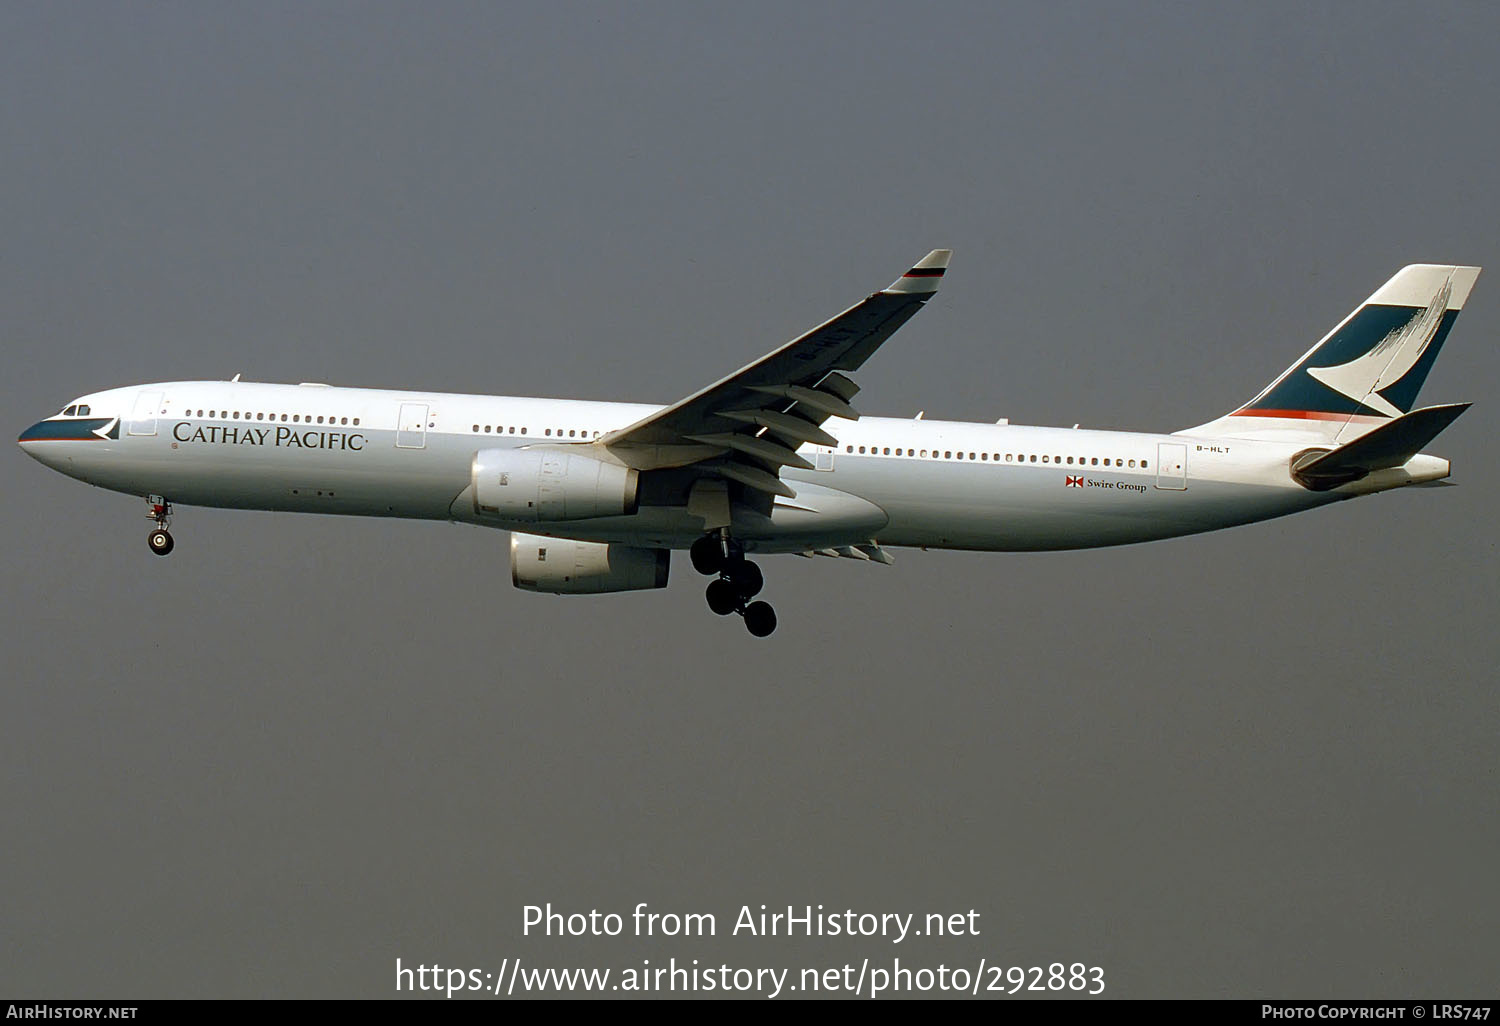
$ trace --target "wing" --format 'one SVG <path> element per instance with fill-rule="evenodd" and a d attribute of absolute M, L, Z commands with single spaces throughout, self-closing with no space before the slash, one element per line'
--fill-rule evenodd
<path fill-rule="evenodd" d="M 776 494 L 792 497 L 795 493 L 778 477 L 783 466 L 811 469 L 812 465 L 795 451 L 803 443 L 834 447 L 838 440 L 821 427 L 829 418 L 858 419 L 858 413 L 848 404 L 859 388 L 844 372 L 856 370 L 935 293 L 951 257 L 951 250 L 934 250 L 896 281 L 823 324 L 729 376 L 633 424 L 604 436 L 593 444 L 604 446 L 618 459 L 642 471 L 686 466 L 735 482 L 768 497 Z"/>

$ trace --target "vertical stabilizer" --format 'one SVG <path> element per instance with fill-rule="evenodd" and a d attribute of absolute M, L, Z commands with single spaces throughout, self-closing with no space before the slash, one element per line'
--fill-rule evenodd
<path fill-rule="evenodd" d="M 1413 264 L 1402 269 L 1250 402 L 1218 420 L 1181 433 L 1237 437 L 1277 437 L 1294 435 L 1336 442 L 1347 441 L 1409 412 L 1479 274 L 1479 266 Z"/>

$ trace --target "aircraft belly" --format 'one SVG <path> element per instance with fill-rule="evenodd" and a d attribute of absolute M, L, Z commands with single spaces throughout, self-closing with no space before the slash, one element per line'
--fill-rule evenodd
<path fill-rule="evenodd" d="M 831 476 L 841 487 L 878 503 L 890 516 L 890 524 L 876 536 L 882 545 L 1018 551 L 1089 548 L 1162 539 L 1272 518 L 1324 504 L 1328 499 L 1299 488 L 1247 484 L 1229 481 L 1191 480 L 1186 490 L 1156 488 L 1153 474 L 1108 474 L 1066 467 L 1007 467 L 901 462 L 841 460 Z"/>

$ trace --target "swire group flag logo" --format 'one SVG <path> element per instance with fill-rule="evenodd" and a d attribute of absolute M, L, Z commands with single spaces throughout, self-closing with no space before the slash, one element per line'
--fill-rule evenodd
<path fill-rule="evenodd" d="M 1082 476 L 1065 476 L 1065 487 L 1071 487 L 1082 488 L 1084 480 Z"/>

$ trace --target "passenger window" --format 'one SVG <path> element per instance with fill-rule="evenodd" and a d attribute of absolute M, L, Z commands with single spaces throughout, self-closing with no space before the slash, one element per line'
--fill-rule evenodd
<path fill-rule="evenodd" d="M 952 459 L 952 451 L 944 451 L 944 458 Z"/>
<path fill-rule="evenodd" d="M 920 458 L 927 458 L 927 450 L 923 449 L 920 452 Z"/>
<path fill-rule="evenodd" d="M 513 434 L 516 432 L 516 427 L 512 426 L 508 429 L 508 433 Z M 525 429 L 522 427 L 522 433 L 525 434 Z"/>
<path fill-rule="evenodd" d="M 854 452 L 854 447 L 851 445 L 846 446 L 846 451 L 850 453 Z"/>
<path fill-rule="evenodd" d="M 576 430 L 570 429 L 568 433 L 569 437 L 576 437 Z"/>
<path fill-rule="evenodd" d="M 858 447 L 858 452 L 861 454 L 865 454 L 866 450 L 865 446 L 862 445 Z"/>
<path fill-rule="evenodd" d="M 1042 463 L 1049 463 L 1049 458 L 1047 455 L 1043 455 L 1041 459 Z"/>
<path fill-rule="evenodd" d="M 987 461 L 989 457 L 989 453 L 981 453 L 980 456 L 981 461 Z"/>
<path fill-rule="evenodd" d="M 1029 462 L 1033 463 L 1037 463 L 1037 456 L 1032 454 L 1029 458 Z"/>
<path fill-rule="evenodd" d="M 1141 462 L 1141 466 L 1143 469 L 1147 468 L 1148 464 L 1146 460 L 1142 460 Z"/>
<path fill-rule="evenodd" d="M 1096 457 L 1091 459 L 1091 464 L 1095 466 L 1099 465 L 1099 459 Z"/>
<path fill-rule="evenodd" d="M 1132 459 L 1129 462 L 1129 468 L 1135 468 L 1136 464 L 1136 460 Z"/>
<path fill-rule="evenodd" d="M 888 447 L 884 447 L 883 452 L 884 455 L 890 455 L 892 450 Z"/>
<path fill-rule="evenodd" d="M 358 426 L 360 423 L 360 418 L 356 417 L 353 420 L 353 425 Z"/>

